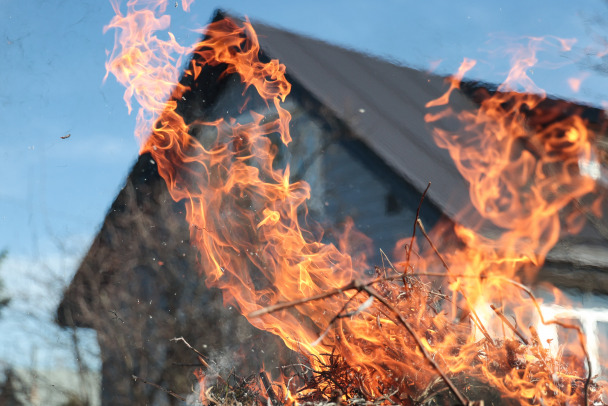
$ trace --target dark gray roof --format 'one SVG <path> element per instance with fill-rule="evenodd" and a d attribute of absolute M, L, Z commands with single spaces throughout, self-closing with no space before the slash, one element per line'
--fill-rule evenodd
<path fill-rule="evenodd" d="M 287 74 L 295 79 L 349 126 L 351 131 L 400 175 L 421 192 L 432 182 L 428 196 L 446 215 L 453 217 L 469 201 L 467 184 L 458 172 L 446 150 L 437 147 L 424 121 L 425 104 L 443 94 L 446 89 L 444 78 L 407 67 L 400 66 L 366 55 L 252 21 L 262 48 L 267 55 L 285 64 Z M 473 106 L 473 102 L 467 97 L 455 94 L 456 100 L 465 106 Z"/>

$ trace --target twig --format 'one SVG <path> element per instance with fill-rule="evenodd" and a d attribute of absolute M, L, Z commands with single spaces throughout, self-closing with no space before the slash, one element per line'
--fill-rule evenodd
<path fill-rule="evenodd" d="M 422 195 L 421 196 L 417 209 L 416 214 L 411 240 L 411 241 L 407 254 L 407 260 L 409 263 L 410 255 L 412 250 L 416 232 L 418 220 L 420 219 L 420 215 L 421 207 L 427 192 L 431 186 L 431 182 L 429 182 Z"/>
<path fill-rule="evenodd" d="M 190 367 L 206 367 L 204 364 L 200 363 L 179 363 L 173 362 L 172 364 L 173 366 Z"/>
<path fill-rule="evenodd" d="M 380 251 L 382 255 L 382 260 L 386 259 L 386 260 L 390 266 L 392 270 L 396 273 L 398 273 L 398 272 L 388 257 L 382 249 L 380 249 Z"/>
<path fill-rule="evenodd" d="M 202 363 L 205 368 L 209 369 L 211 367 L 210 366 L 205 359 L 206 357 L 200 352 L 189 344 L 184 338 L 185 337 L 175 337 L 169 340 L 173 342 L 181 341 L 191 350 L 197 354 L 201 363 Z"/>
<path fill-rule="evenodd" d="M 281 302 L 249 313 L 247 317 L 252 318 L 258 317 L 263 315 L 310 302 L 319 300 L 339 294 L 349 290 L 355 289 L 360 290 L 360 287 L 364 285 L 364 283 L 358 280 L 354 280 L 342 287 L 309 297 L 286 302 Z M 375 283 L 379 280 L 375 280 L 370 283 Z"/>
<path fill-rule="evenodd" d="M 514 326 L 512 324 L 504 315 L 503 313 L 492 304 L 489 305 L 492 309 L 498 316 L 503 322 L 506 325 L 521 339 L 524 344 L 528 345 L 530 344 L 528 339 Z"/>
<path fill-rule="evenodd" d="M 139 380 L 144 383 L 154 387 L 170 395 L 171 396 L 184 402 L 187 400 L 183 397 L 172 391 L 161 386 L 157 384 L 146 380 L 135 375 L 132 375 L 132 379 L 135 381 Z"/>
<path fill-rule="evenodd" d="M 382 266 L 381 270 L 385 273 L 384 274 L 385 277 L 388 276 L 386 272 L 386 268 L 384 264 L 384 257 L 381 257 L 382 262 Z M 376 266 L 374 267 L 376 271 L 379 271 L 379 268 Z M 382 255 L 383 253 L 382 249 L 381 248 L 380 251 Z M 405 284 L 405 281 L 404 282 Z"/>
<path fill-rule="evenodd" d="M 475 324 L 479 329 L 488 341 L 496 348 L 496 345 L 491 337 L 483 325 L 477 313 L 469 301 L 467 296 L 463 292 L 462 288 L 458 288 L 458 292 L 462 295 L 466 302 L 469 310 L 473 316 L 471 318 Z M 416 222 L 427 241 L 430 245 L 433 250 L 442 263 L 445 269 L 450 273 L 449 267 L 427 233 L 421 220 L 418 218 Z"/>
<path fill-rule="evenodd" d="M 423 405 L 430 399 L 434 398 L 444 392 L 448 391 L 450 389 L 446 387 L 443 387 L 429 394 L 422 399 L 423 400 L 418 401 L 418 404 Z"/>
<path fill-rule="evenodd" d="M 354 280 L 343 286 L 317 295 L 285 302 L 281 302 L 259 309 L 248 314 L 247 317 L 257 317 L 310 302 L 324 299 L 346 291 L 355 289 L 360 290 L 360 286 L 371 286 L 377 283 L 384 282 L 388 282 L 403 278 L 403 274 L 391 275 L 393 276 L 379 277 L 365 282 L 358 280 Z M 415 275 L 442 276 L 451 276 L 447 274 L 435 273 L 418 273 Z M 449 300 L 446 296 L 440 293 L 432 291 L 425 290 L 427 293 Z"/>
<path fill-rule="evenodd" d="M 348 317 L 347 315 L 343 315 L 343 313 L 351 302 L 355 298 L 359 292 L 357 292 L 357 294 L 353 295 L 342 307 L 336 315 L 332 318 L 328 324 L 328 325 L 321 335 L 312 344 L 311 342 L 311 346 L 315 346 L 319 344 L 329 333 L 331 329 L 331 328 L 336 321 L 341 318 Z"/>
<path fill-rule="evenodd" d="M 409 276 L 407 276 L 407 270 L 409 266 L 409 259 L 408 257 L 408 262 L 406 264 L 405 269 L 403 273 L 399 273 L 388 257 L 382 249 L 380 249 L 382 256 L 383 263 L 385 258 L 391 268 L 396 274 L 400 274 L 401 276 L 401 278 L 405 287 L 407 287 L 410 280 Z M 389 279 L 388 278 L 385 274 L 385 279 Z"/>
<path fill-rule="evenodd" d="M 449 267 L 443 257 L 440 253 L 427 233 L 421 220 L 418 218 L 416 221 L 417 226 L 419 227 L 424 236 L 436 255 L 442 263 L 444 267 L 448 272 L 448 274 L 450 270 Z"/>
<path fill-rule="evenodd" d="M 394 402 L 390 399 L 390 398 L 396 395 L 399 391 L 399 389 L 397 389 L 392 392 L 393 393 L 387 394 L 382 394 L 379 399 L 385 399 L 390 404 Z"/>
<path fill-rule="evenodd" d="M 411 238 L 409 247 L 406 254 L 406 264 L 404 272 L 406 274 L 409 268 L 411 253 L 413 246 L 414 241 L 418 222 L 421 208 L 422 204 L 427 192 L 431 185 L 430 181 L 427 186 L 422 195 L 417 208 L 416 215 L 413 227 L 412 237 Z M 406 283 L 405 278 L 404 278 L 403 282 Z"/>

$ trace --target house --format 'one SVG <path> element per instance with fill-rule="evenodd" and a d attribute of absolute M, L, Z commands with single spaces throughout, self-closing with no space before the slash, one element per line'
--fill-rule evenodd
<path fill-rule="evenodd" d="M 293 89 L 284 106 L 290 112 L 293 143 L 281 158 L 290 162 L 293 179 L 306 179 L 311 185 L 310 215 L 329 229 L 351 216 L 358 228 L 373 240 L 376 247 L 391 250 L 397 240 L 410 235 L 420 197 L 428 182 L 432 182 L 421 216 L 428 228 L 442 218 L 454 219 L 469 202 L 468 189 L 447 152 L 436 146 L 424 120 L 427 102 L 441 96 L 446 90 L 445 78 L 396 64 L 254 22 L 264 56 L 284 62 Z M 275 337 L 252 328 L 233 308 L 223 306 L 221 292 L 205 287 L 197 270 L 197 255 L 190 243 L 184 203 L 173 201 L 151 155 L 140 155 L 66 292 L 56 314 L 60 325 L 96 329 L 102 358 L 102 405 L 142 404 L 165 405 L 177 402 L 165 393 L 131 380 L 133 374 L 181 393 L 188 393 L 193 383 L 191 351 L 171 338 L 182 337 L 206 354 L 225 372 L 235 368 L 239 374 L 254 373 L 263 366 L 270 369 L 279 354 L 290 356 Z M 551 255 L 540 277 L 557 281 L 562 286 L 592 292 L 608 293 L 608 282 L 602 273 L 608 268 L 602 222 L 578 239 L 566 241 Z M 184 102 L 178 101 L 178 110 L 188 122 L 238 115 L 242 91 L 238 77 L 221 75 L 221 67 L 206 67 L 197 80 L 186 83 L 192 88 Z M 581 110 L 598 129 L 605 124 L 602 111 L 563 101 L 547 100 L 545 108 L 557 108 L 562 115 Z M 476 107 L 475 94 L 483 85 L 469 83 L 456 93 L 455 102 L 462 109 Z M 573 267 L 587 276 L 570 278 Z M 224 18 L 220 11 L 214 19 Z"/>

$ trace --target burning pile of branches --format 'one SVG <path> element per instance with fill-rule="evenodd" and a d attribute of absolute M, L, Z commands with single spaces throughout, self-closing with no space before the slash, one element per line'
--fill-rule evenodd
<path fill-rule="evenodd" d="M 410 287 L 406 288 L 382 276 L 376 283 L 377 289 L 372 289 L 371 282 L 355 287 L 381 302 L 385 309 L 377 311 L 376 318 L 387 318 L 403 328 L 400 340 L 385 338 L 384 350 L 396 359 L 413 364 L 416 369 L 425 369 L 427 363 L 435 369 L 436 377 L 430 381 L 408 371 L 402 375 L 387 368 L 383 372 L 381 394 L 371 394 L 366 390 L 364 381 L 371 378 L 357 368 L 352 368 L 342 359 L 334 354 L 329 355 L 330 364 L 322 364 L 322 369 L 311 372 L 310 377 L 303 389 L 304 394 L 301 400 L 327 401 L 335 398 L 336 392 L 344 395 L 347 400 L 363 398 L 367 401 L 383 399 L 393 404 L 468 404 L 472 401 L 482 400 L 489 404 L 521 404 L 527 388 L 528 401 L 533 404 L 541 401 L 540 393 L 544 394 L 543 404 L 565 404 L 567 399 L 577 404 L 587 404 L 587 395 L 595 403 L 599 401 L 599 393 L 595 384 L 590 384 L 590 377 L 583 378 L 576 376 L 577 370 L 581 371 L 581 365 L 572 365 L 556 359 L 543 347 L 537 334 L 527 340 L 497 309 L 497 316 L 503 319 L 503 323 L 521 338 L 517 339 L 484 337 L 467 350 L 477 353 L 465 370 L 448 374 L 443 371 L 450 369 L 442 352 L 434 351 L 429 342 L 440 342 L 449 334 L 456 335 L 458 345 L 444 349 L 449 357 L 459 356 L 467 343 L 471 326 L 467 323 L 457 323 L 438 329 L 437 323 L 433 321 L 442 302 L 448 298 L 440 292 L 432 290 L 417 277 L 409 276 L 406 281 Z M 424 315 L 420 318 L 420 310 L 409 307 L 407 298 L 413 295 L 426 296 L 427 302 Z M 535 386 L 540 382 L 545 382 L 548 375 L 553 380 L 539 393 Z M 489 382 L 482 369 L 490 370 L 497 381 Z M 507 392 L 500 391 L 496 385 L 499 380 L 504 380 L 502 385 Z M 378 321 L 378 332 L 381 337 L 383 325 Z M 427 331 L 422 337 L 415 331 Z M 381 370 L 387 367 L 377 365 Z M 411 357 L 416 353 L 422 356 Z"/>
<path fill-rule="evenodd" d="M 343 338 L 348 343 L 338 343 L 330 353 L 318 358 L 314 368 L 305 361 L 297 366 L 298 372 L 284 378 L 284 385 L 270 385 L 264 371 L 258 380 L 253 376 L 230 385 L 223 381 L 206 389 L 204 399 L 211 403 L 231 404 L 232 400 L 256 403 L 291 404 L 295 401 L 300 404 L 370 404 L 435 405 L 458 404 L 516 405 L 527 404 L 560 405 L 565 404 L 604 405 L 605 389 L 591 379 L 589 359 L 565 359 L 551 354 L 543 344 L 534 326 L 529 326 L 526 334 L 512 322 L 497 306 L 491 305 L 496 317 L 509 332 L 501 337 L 492 336 L 480 322 L 473 309 L 460 309 L 460 317 L 447 324 L 441 314 L 451 305 L 450 297 L 433 287 L 434 283 L 422 279 L 437 278 L 438 274 L 423 275 L 399 272 L 389 261 L 389 267 L 376 267 L 376 277 L 368 281 L 353 281 L 339 289 L 312 297 L 264 308 L 251 316 L 278 311 L 332 296 L 355 292 L 320 337 L 339 333 L 343 321 L 359 318 L 364 320 L 375 333 L 378 341 L 368 348 L 369 340 L 361 340 L 355 335 Z M 349 363 L 340 353 L 344 347 L 361 344 L 363 351 L 382 351 L 390 358 L 413 367 L 407 370 L 380 363 L 372 371 Z M 576 332 L 584 352 L 583 334 L 578 326 L 542 319 L 538 300 L 528 288 L 515 281 L 505 279 L 504 283 L 517 287 L 532 300 L 543 323 L 553 323 Z M 470 338 L 476 323 L 484 332 L 479 340 L 471 342 Z M 460 358 L 467 364 L 457 368 L 447 362 Z M 435 373 L 423 375 L 430 366 Z M 309 360 L 310 354 L 301 354 L 304 360 Z M 448 340 L 452 345 L 441 346 Z"/>
<path fill-rule="evenodd" d="M 480 401 L 493 405 L 504 404 L 605 404 L 598 384 L 592 381 L 589 359 L 559 358 L 549 352 L 542 342 L 535 327 L 528 325 L 527 336 L 496 306 L 490 305 L 496 317 L 511 334 L 493 338 L 473 308 L 460 309 L 459 316 L 450 323 L 445 317 L 445 309 L 451 307 L 451 298 L 439 289 L 434 289 L 431 281 L 422 281 L 426 277 L 448 277 L 449 274 L 417 274 L 400 272 L 386 259 L 391 267 L 376 267 L 376 278 L 365 282 L 354 281 L 334 291 L 298 301 L 271 306 L 256 312 L 253 316 L 352 291 L 356 292 L 332 321 L 336 328 L 329 327 L 322 335 L 337 334 L 343 319 L 363 318 L 376 333 L 378 341 L 368 348 L 362 343 L 362 351 L 383 351 L 389 358 L 412 366 L 410 370 L 394 369 L 390 365 L 379 363 L 373 371 L 349 364 L 340 354 L 339 348 L 344 348 L 362 341 L 355 335 L 343 338 L 349 342 L 343 344 L 338 340 L 334 351 L 318 362 L 316 369 L 309 368 L 300 377 L 303 383 L 294 396 L 300 402 L 345 402 L 355 404 L 363 401 L 396 404 L 469 404 Z M 543 319 L 538 300 L 528 288 L 516 281 L 504 279 L 504 283 L 520 289 L 533 303 L 543 324 L 554 324 L 576 332 L 581 348 L 585 353 L 583 333 L 578 326 Z M 469 339 L 475 326 L 482 332 L 481 338 L 473 342 Z M 460 368 L 448 363 L 453 360 L 466 361 Z M 424 376 L 421 371 L 427 370 L 430 365 L 435 373 Z M 376 381 L 376 391 L 370 392 L 370 381 Z M 356 300 L 357 294 L 362 294 L 363 298 Z"/>
<path fill-rule="evenodd" d="M 206 389 L 202 399 L 213 404 L 253 403 L 292 404 L 367 404 L 436 405 L 459 404 L 515 405 L 528 404 L 559 405 L 566 404 L 605 405 L 605 388 L 593 380 L 589 372 L 581 377 L 581 372 L 590 367 L 588 360 L 582 359 L 576 364 L 551 354 L 544 346 L 533 325 L 529 327 L 529 337 L 525 336 L 499 309 L 493 306 L 496 316 L 517 338 L 485 336 L 472 344 L 469 340 L 474 323 L 468 322 L 475 316 L 465 311 L 461 320 L 439 327 L 437 317 L 449 298 L 416 275 L 399 273 L 394 267 L 384 268 L 376 267 L 377 277 L 367 282 L 354 281 L 341 289 L 322 295 L 327 297 L 350 291 L 362 293 L 367 299 L 355 309 L 345 308 L 334 317 L 334 323 L 368 313 L 367 321 L 375 320 L 375 329 L 379 343 L 377 348 L 362 349 L 370 351 L 384 351 L 389 357 L 412 365 L 411 371 L 393 370 L 390 365 L 378 364 L 373 372 L 351 364 L 340 355 L 339 345 L 317 360 L 315 369 L 305 361 L 295 367 L 299 371 L 284 378 L 284 385 L 271 385 L 265 372 L 261 372 L 259 380 L 254 377 L 237 380 L 231 386 L 223 381 Z M 309 301 L 322 300 L 321 296 L 264 308 L 260 313 L 276 311 Z M 465 368 L 447 372 L 452 369 L 446 360 L 461 356 L 471 361 Z M 447 336 L 456 337 L 454 345 L 435 351 L 430 343 L 441 343 Z M 538 305 L 535 297 L 529 289 L 514 281 L 505 281 L 519 287 Z M 552 321 L 565 329 L 573 329 L 582 341 L 582 333 L 578 327 Z M 368 311 L 370 299 L 381 303 L 374 311 Z M 434 370 L 434 374 L 423 375 L 416 372 L 425 370 L 430 365 Z M 412 302 L 419 306 L 421 296 L 425 302 L 423 309 L 412 307 Z M 346 337 L 352 346 L 359 340 L 356 336 Z M 322 334 L 339 334 L 332 327 Z M 374 381 L 376 391 L 370 392 L 370 381 Z M 301 354 L 304 360 L 309 359 L 309 354 Z"/>

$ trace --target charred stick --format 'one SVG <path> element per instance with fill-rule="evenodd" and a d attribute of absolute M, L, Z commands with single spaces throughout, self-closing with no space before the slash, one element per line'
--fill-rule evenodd
<path fill-rule="evenodd" d="M 201 363 L 179 363 L 173 362 L 172 364 L 173 366 L 188 367 L 205 367 L 207 366 Z"/>
<path fill-rule="evenodd" d="M 422 222 L 419 218 L 417 218 L 416 223 L 434 252 L 442 263 L 444 267 L 448 272 L 449 274 L 449 267 L 427 233 Z"/>
<path fill-rule="evenodd" d="M 170 341 L 177 342 L 177 341 L 181 341 L 191 350 L 197 355 L 200 361 L 203 365 L 205 368 L 209 369 L 210 367 L 206 360 L 205 359 L 206 357 L 200 352 L 189 344 L 184 338 L 185 337 L 175 337 L 170 340 Z"/>
<path fill-rule="evenodd" d="M 132 375 L 132 378 L 136 383 L 138 380 L 144 383 L 154 387 L 183 402 L 187 399 L 183 397 L 172 391 L 161 386 L 157 384 L 146 380 L 135 375 Z"/>
<path fill-rule="evenodd" d="M 396 316 L 398 321 L 403 325 L 415 341 L 419 349 L 420 349 L 424 356 L 441 377 L 452 392 L 457 398 L 461 404 L 466 406 L 471 402 L 462 394 L 460 392 L 449 378 L 445 374 L 427 351 L 421 340 L 416 333 L 414 329 L 397 309 L 381 295 L 372 288 L 368 286 L 361 286 L 361 289 L 378 300 Z"/>
<path fill-rule="evenodd" d="M 269 398 L 273 405 L 277 406 L 281 404 L 279 400 L 272 387 L 272 384 L 269 379 L 266 372 L 262 371 L 259 374 L 261 382 Z"/>
<path fill-rule="evenodd" d="M 491 337 L 483 325 L 481 320 L 461 288 L 458 289 L 458 290 L 464 298 L 470 311 L 473 316 L 471 319 L 479 329 L 488 341 L 494 346 L 496 345 Z M 420 228 L 423 234 L 433 250 L 442 263 L 444 267 L 449 273 L 450 271 L 449 267 L 427 233 L 420 219 L 417 219 L 417 224 Z"/>
<path fill-rule="evenodd" d="M 406 259 L 408 266 L 409 264 L 410 256 L 412 251 L 418 222 L 420 218 L 420 215 L 421 207 L 427 192 L 431 186 L 431 182 L 429 182 L 422 195 L 417 208 L 416 214 L 411 240 L 409 247 L 407 251 Z M 406 265 L 406 269 L 407 271 L 407 267 Z"/>
<path fill-rule="evenodd" d="M 529 345 L 529 340 L 509 321 L 503 313 L 492 304 L 490 304 L 490 306 L 494 312 L 498 315 L 499 318 L 503 321 L 504 325 L 508 326 L 522 341 L 524 344 Z"/>
<path fill-rule="evenodd" d="M 409 268 L 411 254 L 415 237 L 417 227 L 417 223 L 419 219 L 420 212 L 422 204 L 427 192 L 430 188 L 431 182 L 429 182 L 427 186 L 422 195 L 417 208 L 416 215 L 413 227 L 412 237 L 411 238 L 409 247 L 406 254 L 406 264 L 404 272 L 406 274 Z M 406 284 L 405 278 L 403 278 L 403 283 Z"/>

